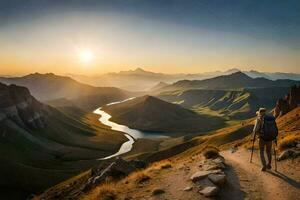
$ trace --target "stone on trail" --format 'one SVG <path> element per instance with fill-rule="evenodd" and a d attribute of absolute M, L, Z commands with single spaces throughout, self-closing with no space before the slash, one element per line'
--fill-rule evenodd
<path fill-rule="evenodd" d="M 224 174 L 211 174 L 209 175 L 208 176 L 209 180 L 210 180 L 215 184 L 219 186 L 221 186 L 225 184 L 226 180 L 226 175 Z"/>
<path fill-rule="evenodd" d="M 203 165 L 200 167 L 204 170 L 208 171 L 221 169 L 225 169 L 227 167 L 222 163 L 208 163 Z"/>
<path fill-rule="evenodd" d="M 226 165 L 223 163 L 219 163 L 217 164 L 219 168 L 220 169 L 226 169 Z"/>
<path fill-rule="evenodd" d="M 206 178 L 199 181 L 196 183 L 198 184 L 200 188 L 204 189 L 206 187 L 211 186 L 216 187 L 216 186 L 211 180 L 206 177 Z"/>
<path fill-rule="evenodd" d="M 205 196 L 208 197 L 217 195 L 219 190 L 217 187 L 211 186 L 207 186 L 209 187 L 206 187 L 200 191 L 199 192 Z"/>
<path fill-rule="evenodd" d="M 207 171 L 219 169 L 219 167 L 217 165 L 213 164 L 204 164 L 202 167 L 202 169 Z"/>
<path fill-rule="evenodd" d="M 190 191 L 194 188 L 192 186 L 188 186 L 184 188 L 183 191 Z"/>
<path fill-rule="evenodd" d="M 199 171 L 195 173 L 191 176 L 190 180 L 191 179 L 194 183 L 195 182 L 202 179 L 206 177 L 213 172 L 211 171 Z"/>
<path fill-rule="evenodd" d="M 295 152 L 292 150 L 287 150 L 283 151 L 280 155 L 279 154 L 278 161 L 287 159 L 288 158 L 292 156 Z"/>
<path fill-rule="evenodd" d="M 225 159 L 223 157 L 219 156 L 219 157 L 212 160 L 212 162 L 216 163 L 217 164 L 221 163 L 224 164 L 225 164 Z"/>

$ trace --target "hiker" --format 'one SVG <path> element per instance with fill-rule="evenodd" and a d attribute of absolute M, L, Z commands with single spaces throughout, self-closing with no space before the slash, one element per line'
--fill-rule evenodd
<path fill-rule="evenodd" d="M 253 131 L 255 135 L 253 136 L 257 135 L 259 139 L 259 143 L 260 157 L 262 166 L 261 171 L 266 171 L 266 169 L 272 169 L 271 164 L 272 156 L 271 152 L 272 148 L 272 142 L 277 139 L 278 133 L 277 124 L 276 126 L 275 118 L 272 116 L 266 115 L 267 108 L 258 108 L 260 109 L 256 112 L 257 116 L 256 122 Z M 264 152 L 266 148 L 267 160 L 268 162 L 266 163 L 265 155 Z"/>

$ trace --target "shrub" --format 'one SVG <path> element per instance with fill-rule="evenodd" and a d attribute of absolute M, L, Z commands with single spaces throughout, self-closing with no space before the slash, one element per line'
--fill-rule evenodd
<path fill-rule="evenodd" d="M 172 165 L 169 163 L 165 163 L 161 165 L 161 169 L 167 169 L 172 168 Z"/>
<path fill-rule="evenodd" d="M 145 182 L 149 180 L 151 178 L 149 176 L 145 174 L 141 174 L 141 175 L 137 177 L 136 182 L 140 184 Z"/>
<path fill-rule="evenodd" d="M 167 160 L 162 160 L 164 161 L 157 162 L 151 165 L 152 166 L 147 169 L 151 170 L 149 171 L 154 170 L 167 169 L 172 168 L 172 164 L 171 161 Z"/>
<path fill-rule="evenodd" d="M 111 184 L 105 184 L 103 185 L 102 185 L 97 196 L 97 199 L 102 200 L 116 200 L 118 199 L 117 192 L 115 189 L 115 187 Z"/>
<path fill-rule="evenodd" d="M 134 182 L 138 184 L 141 184 L 146 182 L 152 178 L 144 171 L 139 171 L 134 173 L 133 173 L 125 179 L 125 183 L 127 180 L 128 184 L 130 182 Z"/>
<path fill-rule="evenodd" d="M 217 147 L 209 145 L 210 146 L 206 146 L 203 150 L 202 153 L 203 155 L 206 159 L 215 158 L 219 156 L 219 149 Z"/>
<path fill-rule="evenodd" d="M 159 195 L 164 193 L 166 192 L 162 189 L 158 188 L 159 189 L 154 189 L 152 193 L 152 195 Z"/>

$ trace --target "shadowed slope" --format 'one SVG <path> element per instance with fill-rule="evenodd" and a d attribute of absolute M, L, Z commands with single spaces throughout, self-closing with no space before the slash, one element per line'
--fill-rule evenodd
<path fill-rule="evenodd" d="M 52 185 L 80 172 L 81 170 L 86 169 L 94 165 L 97 161 L 92 159 L 101 158 L 116 152 L 121 145 L 127 139 L 120 133 L 115 131 L 111 131 L 108 127 L 100 125 L 98 121 L 98 116 L 88 114 L 81 110 L 69 108 L 69 111 L 59 110 L 41 103 L 32 96 L 27 88 L 14 85 L 8 86 L 0 83 L 0 164 L 0 188 L 14 188 L 15 193 L 21 190 L 28 193 L 39 192 Z M 114 140 L 110 140 L 113 135 Z"/>

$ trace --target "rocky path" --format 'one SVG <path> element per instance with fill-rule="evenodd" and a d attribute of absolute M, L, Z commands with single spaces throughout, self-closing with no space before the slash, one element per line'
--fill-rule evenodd
<path fill-rule="evenodd" d="M 234 153 L 227 151 L 220 152 L 223 157 L 212 159 L 204 159 L 201 154 L 192 154 L 187 157 L 160 162 L 119 182 L 107 188 L 113 187 L 119 199 L 136 200 L 198 200 L 219 199 L 242 200 L 246 199 L 253 200 L 290 200 L 299 199 L 300 195 L 300 159 L 282 161 L 278 163 L 278 172 L 273 171 L 261 172 L 257 152 L 254 155 L 252 164 L 249 163 L 249 157 L 250 153 L 245 150 L 241 150 Z M 88 200 L 99 199 L 97 189 L 89 195 L 82 199 Z M 96 194 L 95 198 L 91 197 Z"/>
<path fill-rule="evenodd" d="M 286 200 L 299 199 L 300 195 L 300 160 L 290 160 L 286 161 L 278 162 L 278 171 L 271 170 L 266 172 L 261 172 L 260 169 L 259 157 L 257 152 L 254 153 L 253 162 L 251 165 L 249 161 L 250 152 L 245 150 L 232 153 L 228 151 L 221 153 L 225 158 L 227 163 L 232 167 L 234 171 L 238 176 L 238 180 L 236 180 L 240 185 L 241 190 L 243 190 L 245 194 L 245 199 L 253 199 L 276 200 Z M 273 169 L 274 167 L 274 161 L 273 163 Z"/>
<path fill-rule="evenodd" d="M 234 169 L 224 164 L 224 160 L 222 158 L 214 160 L 210 159 L 205 161 L 200 155 L 195 155 L 186 160 L 177 163 L 173 161 L 171 167 L 163 169 L 156 169 L 150 170 L 147 174 L 152 178 L 144 183 L 137 186 L 130 186 L 130 184 L 120 187 L 126 187 L 128 188 L 126 192 L 122 191 L 122 195 L 130 199 L 168 200 L 171 199 L 175 200 L 216 199 L 224 199 L 239 200 L 244 199 L 244 195 L 240 188 L 238 178 L 234 171 Z M 156 191 L 160 191 L 160 194 L 155 195 Z"/>

